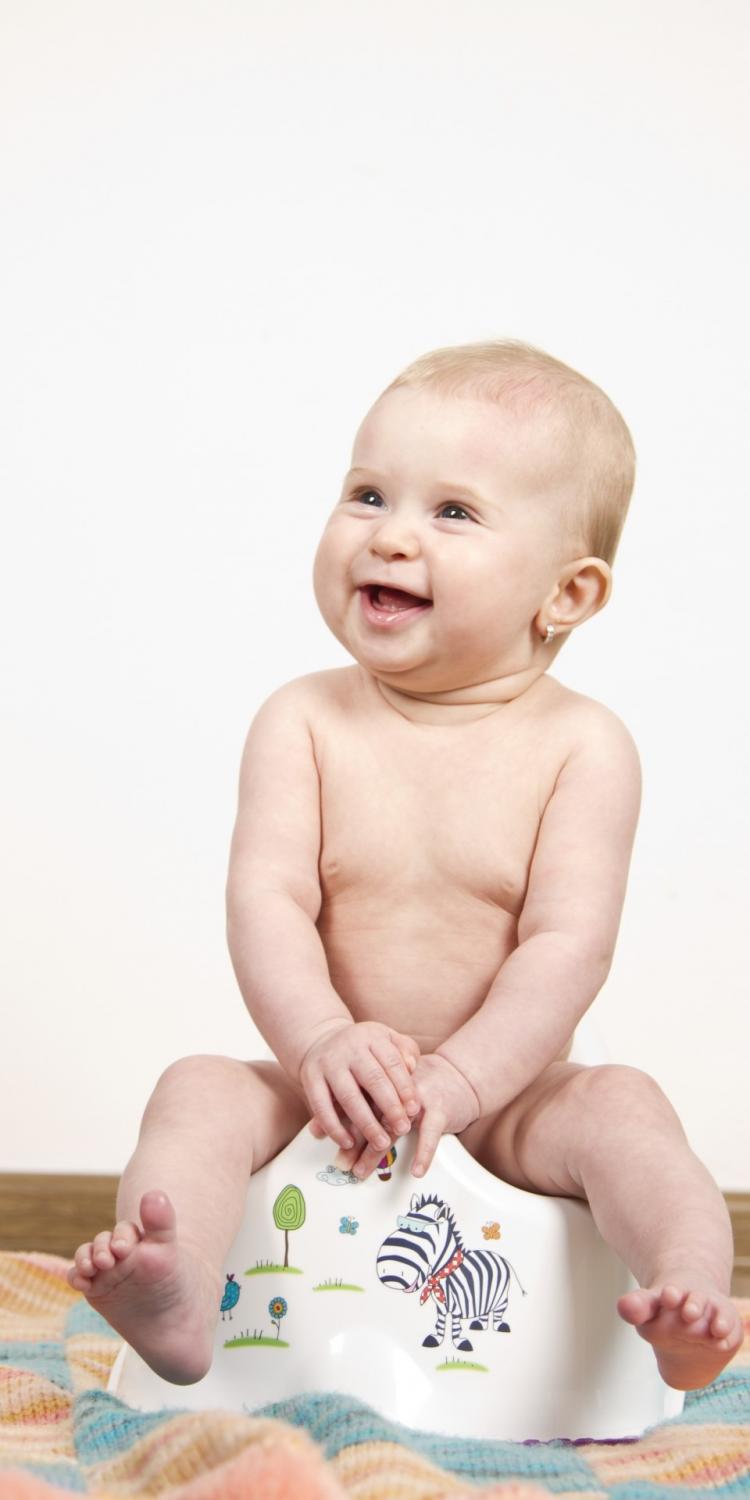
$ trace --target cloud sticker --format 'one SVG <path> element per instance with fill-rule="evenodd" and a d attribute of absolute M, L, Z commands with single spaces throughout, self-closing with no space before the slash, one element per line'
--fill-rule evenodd
<path fill-rule="evenodd" d="M 329 1185 L 336 1186 L 350 1186 L 359 1184 L 359 1179 L 350 1171 L 343 1171 L 330 1163 L 325 1169 L 316 1173 L 316 1178 L 321 1181 Z"/>

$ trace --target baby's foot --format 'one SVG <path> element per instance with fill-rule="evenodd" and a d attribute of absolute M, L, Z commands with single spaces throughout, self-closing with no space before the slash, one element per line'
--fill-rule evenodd
<path fill-rule="evenodd" d="M 680 1390 L 696 1389 L 709 1384 L 732 1358 L 742 1343 L 742 1325 L 736 1308 L 730 1297 L 687 1274 L 668 1279 L 662 1287 L 642 1288 L 630 1292 L 619 1298 L 617 1305 L 620 1316 L 636 1327 L 639 1334 L 653 1345 L 660 1373 L 668 1386 Z"/>
<path fill-rule="evenodd" d="M 118 1222 L 113 1231 L 102 1231 L 92 1242 L 80 1246 L 67 1276 L 71 1286 L 85 1295 L 89 1301 L 160 1376 L 174 1383 L 187 1384 L 200 1379 L 210 1367 L 213 1349 L 213 1336 L 220 1304 L 220 1283 L 198 1255 L 178 1243 L 175 1212 L 167 1195 L 159 1191 L 149 1191 L 140 1199 L 141 1228 L 133 1222 Z"/>

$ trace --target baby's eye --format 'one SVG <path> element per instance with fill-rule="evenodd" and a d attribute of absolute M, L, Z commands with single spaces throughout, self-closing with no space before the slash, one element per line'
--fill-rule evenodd
<path fill-rule="evenodd" d="M 354 500 L 366 503 L 369 497 L 374 496 L 377 501 L 380 502 L 382 497 L 374 489 L 368 488 L 359 491 L 352 496 Z"/>
<path fill-rule="evenodd" d="M 441 509 L 441 513 L 448 509 L 461 512 L 463 517 L 464 516 L 470 519 L 467 511 L 461 506 L 453 502 L 447 502 Z M 451 517 L 452 520 L 455 517 Z"/>

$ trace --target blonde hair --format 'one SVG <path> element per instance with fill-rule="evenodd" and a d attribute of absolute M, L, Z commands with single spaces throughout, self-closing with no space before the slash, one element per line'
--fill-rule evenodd
<path fill-rule="evenodd" d="M 603 391 L 580 373 L 535 347 L 516 341 L 502 340 L 439 348 L 416 359 L 393 380 L 382 395 L 400 387 L 431 387 L 446 395 L 472 396 L 493 401 L 515 410 L 525 417 L 540 417 L 565 432 L 578 478 L 575 517 L 591 555 L 612 563 L 632 493 L 635 475 L 635 451 L 631 434 L 620 413 Z"/>

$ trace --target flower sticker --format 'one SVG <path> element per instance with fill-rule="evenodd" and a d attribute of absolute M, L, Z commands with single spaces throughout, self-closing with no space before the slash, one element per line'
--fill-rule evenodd
<path fill-rule="evenodd" d="M 271 1299 L 268 1306 L 268 1311 L 272 1322 L 276 1328 L 276 1337 L 279 1338 L 280 1328 L 280 1321 L 286 1314 L 288 1310 L 288 1306 L 286 1300 L 282 1297 L 276 1297 Z"/>

